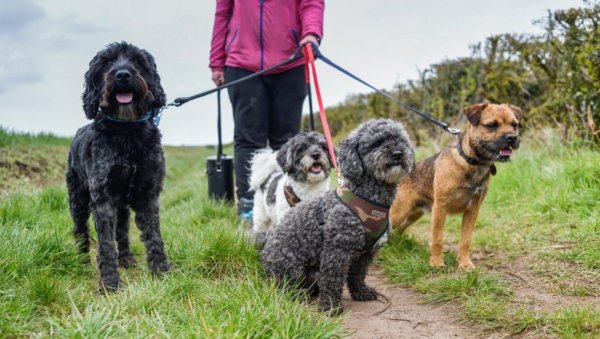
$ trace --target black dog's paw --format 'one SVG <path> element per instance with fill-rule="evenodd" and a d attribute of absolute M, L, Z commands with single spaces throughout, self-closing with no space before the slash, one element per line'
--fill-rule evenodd
<path fill-rule="evenodd" d="M 136 260 L 134 256 L 130 253 L 131 254 L 119 256 L 118 260 L 119 266 L 120 267 L 125 268 L 127 269 L 132 267 L 136 264 Z"/>
<path fill-rule="evenodd" d="M 117 291 L 121 285 L 121 282 L 118 276 L 116 278 L 112 277 L 113 278 L 109 278 L 101 279 L 99 284 L 98 291 L 101 294 L 106 294 Z"/>
<path fill-rule="evenodd" d="M 152 262 L 149 264 L 151 272 L 155 275 L 160 275 L 166 273 L 171 269 L 170 264 L 166 261 L 161 261 L 157 262 Z"/>
<path fill-rule="evenodd" d="M 376 300 L 378 297 L 378 292 L 373 288 L 366 286 L 364 286 L 360 288 L 356 288 L 350 291 L 351 296 L 353 300 L 358 301 L 369 301 Z"/>
<path fill-rule="evenodd" d="M 325 313 L 329 316 L 337 316 L 342 314 L 344 310 L 342 303 L 338 301 L 339 302 L 334 302 L 330 300 L 326 300 L 322 299 L 319 301 L 318 308 L 319 310 Z"/>

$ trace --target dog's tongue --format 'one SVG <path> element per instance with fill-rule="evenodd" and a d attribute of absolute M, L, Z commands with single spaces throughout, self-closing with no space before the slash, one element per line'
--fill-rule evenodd
<path fill-rule="evenodd" d="M 500 149 L 500 154 L 503 156 L 511 156 L 512 154 L 512 150 L 510 148 Z"/>
<path fill-rule="evenodd" d="M 115 96 L 117 101 L 122 104 L 126 104 L 130 103 L 133 99 L 133 93 L 120 93 Z"/>
<path fill-rule="evenodd" d="M 321 164 L 316 163 L 314 164 L 313 164 L 311 168 L 311 172 L 316 173 L 320 172 L 322 168 Z"/>

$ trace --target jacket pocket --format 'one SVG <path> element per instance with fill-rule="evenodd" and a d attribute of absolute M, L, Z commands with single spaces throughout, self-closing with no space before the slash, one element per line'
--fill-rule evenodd
<path fill-rule="evenodd" d="M 228 52 L 231 46 L 235 40 L 238 34 L 239 30 L 239 25 L 237 25 L 235 30 L 230 40 L 227 44 L 226 47 L 226 51 Z"/>

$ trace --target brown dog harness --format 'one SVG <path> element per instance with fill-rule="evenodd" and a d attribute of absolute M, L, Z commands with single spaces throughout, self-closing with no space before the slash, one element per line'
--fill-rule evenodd
<path fill-rule="evenodd" d="M 293 207 L 301 201 L 301 199 L 296 195 L 291 186 L 292 185 L 285 185 L 284 188 L 284 194 L 287 201 L 290 207 Z"/>
<path fill-rule="evenodd" d="M 336 191 L 338 199 L 352 211 L 361 221 L 365 228 L 365 235 L 366 239 L 365 250 L 370 250 L 373 246 L 385 233 L 389 226 L 389 206 L 383 206 L 370 201 L 355 194 L 345 186 L 339 186 Z"/>

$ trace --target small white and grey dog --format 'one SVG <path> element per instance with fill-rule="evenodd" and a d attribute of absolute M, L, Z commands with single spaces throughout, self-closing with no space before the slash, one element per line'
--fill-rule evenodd
<path fill-rule="evenodd" d="M 253 212 L 253 231 L 257 233 L 267 231 L 273 228 L 289 210 L 299 202 L 318 196 L 329 189 L 329 172 L 332 165 L 325 137 L 319 133 L 311 131 L 300 133 L 290 139 L 277 151 L 269 149 L 259 150 L 253 157 L 251 164 L 250 187 L 255 192 Z"/>
<path fill-rule="evenodd" d="M 415 169 L 414 149 L 402 124 L 391 120 L 379 119 L 366 122 L 353 131 L 341 142 L 338 154 L 340 169 L 346 183 L 336 190 L 323 193 L 318 197 L 304 202 L 289 211 L 272 232 L 268 232 L 261 254 L 261 260 L 268 275 L 280 281 L 290 281 L 308 289 L 313 294 L 319 293 L 319 310 L 337 313 L 342 310 L 341 298 L 343 285 L 347 283 L 352 299 L 362 301 L 375 300 L 378 295 L 375 289 L 366 285 L 365 280 L 368 268 L 378 250 L 378 243 L 389 231 L 387 214 L 395 195 L 397 185 L 401 178 Z"/>

